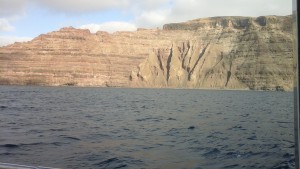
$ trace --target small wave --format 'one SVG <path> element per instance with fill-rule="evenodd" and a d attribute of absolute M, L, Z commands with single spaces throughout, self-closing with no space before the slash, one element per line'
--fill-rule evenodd
<path fill-rule="evenodd" d="M 91 115 L 87 115 L 84 117 L 89 118 L 93 118 L 93 116 Z"/>
<path fill-rule="evenodd" d="M 122 168 L 127 167 L 127 164 L 123 164 L 123 161 L 118 159 L 119 158 L 112 158 L 105 160 L 95 164 L 94 165 L 101 168 Z"/>
<path fill-rule="evenodd" d="M 241 129 L 243 127 L 241 125 L 237 125 L 231 128 Z"/>
<path fill-rule="evenodd" d="M 234 164 L 232 165 L 228 165 L 221 168 L 224 169 L 231 169 L 232 168 L 239 167 L 239 165 L 238 164 Z"/>
<path fill-rule="evenodd" d="M 280 163 L 270 168 L 273 169 L 294 169 L 295 167 L 295 159 L 290 159 L 292 160 L 288 160 Z"/>
<path fill-rule="evenodd" d="M 170 129 L 169 131 L 167 131 L 166 135 L 170 136 L 174 136 L 180 133 L 179 129 L 175 128 Z"/>
<path fill-rule="evenodd" d="M 234 127 L 227 129 L 230 130 L 247 130 L 240 125 L 235 125 L 237 126 L 232 126 Z"/>
<path fill-rule="evenodd" d="M 127 167 L 127 166 L 128 165 L 125 164 L 115 167 L 115 169 Z"/>
<path fill-rule="evenodd" d="M 16 144 L 12 144 L 13 146 L 16 145 L 16 148 L 19 148 L 31 146 L 45 146 L 49 145 L 60 146 L 64 144 L 68 144 L 67 143 L 61 142 L 49 142 L 51 143 L 43 142 L 36 142 L 34 143 L 26 143 Z"/>
<path fill-rule="evenodd" d="M 158 118 L 149 117 L 147 118 L 136 119 L 136 121 L 140 122 L 147 121 L 160 122 L 160 120 L 162 119 Z"/>
<path fill-rule="evenodd" d="M 20 146 L 34 146 L 41 145 L 45 145 L 48 143 L 37 142 L 35 143 L 30 143 L 24 144 L 20 144 Z"/>
<path fill-rule="evenodd" d="M 251 114 L 242 114 L 244 115 L 240 115 L 243 117 L 247 117 Z"/>
<path fill-rule="evenodd" d="M 147 109 L 146 105 L 144 105 L 140 108 L 144 109 Z"/>
<path fill-rule="evenodd" d="M 218 137 L 212 134 L 213 135 L 209 135 L 205 138 L 208 138 L 217 139 Z"/>
<path fill-rule="evenodd" d="M 21 148 L 25 146 L 32 146 L 43 145 L 47 143 L 36 142 L 38 143 L 28 143 L 14 144 L 6 144 L 0 145 L 0 149 L 1 147 L 4 148 L 8 148 L 12 149 Z"/>
<path fill-rule="evenodd" d="M 5 109 L 9 107 L 6 106 L 0 106 L 0 109 Z"/>
<path fill-rule="evenodd" d="M 64 144 L 65 144 L 67 143 L 58 142 L 54 142 L 49 144 L 56 146 L 60 146 Z"/>
<path fill-rule="evenodd" d="M 145 146 L 141 149 L 147 150 L 152 149 L 157 147 L 151 146 Z"/>
<path fill-rule="evenodd" d="M 29 133 L 32 134 L 39 134 L 45 132 L 43 130 L 33 129 L 26 132 L 28 135 Z"/>
<path fill-rule="evenodd" d="M 177 109 L 176 112 L 180 112 L 181 113 L 185 111 L 182 109 Z"/>
<path fill-rule="evenodd" d="M 19 145 L 15 144 L 2 144 L 4 145 L 0 145 L 0 147 L 9 148 L 19 148 Z"/>
<path fill-rule="evenodd" d="M 277 123 L 284 124 L 293 123 L 291 122 L 281 121 L 277 121 Z"/>
<path fill-rule="evenodd" d="M 0 156 L 4 155 L 2 156 L 16 155 L 14 153 L 6 152 L 2 153 L 0 153 Z"/>
<path fill-rule="evenodd" d="M 236 152 L 229 152 L 225 154 L 227 155 L 226 156 L 230 158 L 240 158 L 242 155 L 240 153 Z"/>
<path fill-rule="evenodd" d="M 104 165 L 114 162 L 119 161 L 119 159 L 117 158 L 111 158 L 106 160 L 105 160 L 96 164 L 97 165 Z"/>
<path fill-rule="evenodd" d="M 249 140 L 256 140 L 257 138 L 255 135 L 250 137 L 246 138 Z"/>
<path fill-rule="evenodd" d="M 255 152 L 250 151 L 248 152 L 229 152 L 225 154 L 225 157 L 230 158 L 246 158 L 254 156 L 259 155 L 263 157 L 265 157 L 271 154 L 267 152 L 259 152 L 255 153 Z"/>
<path fill-rule="evenodd" d="M 262 149 L 271 149 L 278 148 L 278 144 L 261 144 L 259 147 Z"/>
<path fill-rule="evenodd" d="M 79 141 L 82 140 L 76 137 L 68 136 L 66 136 L 62 137 L 66 139 Z"/>
<path fill-rule="evenodd" d="M 295 156 L 292 154 L 286 153 L 282 156 L 285 158 L 290 158 Z"/>
<path fill-rule="evenodd" d="M 60 129 L 62 128 L 58 129 L 50 129 L 50 131 L 65 131 L 65 129 Z"/>
<path fill-rule="evenodd" d="M 220 154 L 220 150 L 216 149 L 218 148 L 214 148 L 209 151 L 203 154 L 203 156 L 208 157 L 212 157 L 217 155 Z"/>
<path fill-rule="evenodd" d="M 26 109 L 34 109 L 35 107 L 27 105 L 24 105 L 23 108 Z"/>

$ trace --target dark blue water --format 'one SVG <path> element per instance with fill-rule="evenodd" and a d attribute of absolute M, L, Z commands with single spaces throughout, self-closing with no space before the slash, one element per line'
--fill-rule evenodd
<path fill-rule="evenodd" d="M 293 93 L 289 92 L 226 91 L 195 90 L 146 89 L 79 88 L 54 87 L 22 87 L 0 86 L 0 162 L 67 168 L 188 168 L 206 169 L 225 168 L 267 169 L 294 168 L 293 103 Z"/>

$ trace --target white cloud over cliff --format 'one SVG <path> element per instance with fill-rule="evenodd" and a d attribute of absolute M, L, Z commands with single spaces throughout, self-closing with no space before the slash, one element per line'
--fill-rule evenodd
<path fill-rule="evenodd" d="M 101 23 L 93 21 L 83 25 L 78 24 L 77 27 L 90 29 L 92 33 L 101 30 L 112 32 L 122 30 L 134 30 L 138 27 L 152 28 L 161 27 L 163 24 L 173 22 L 180 22 L 198 18 L 216 16 L 250 16 L 273 15 L 288 15 L 292 13 L 292 0 L 107 0 L 25 0 L 0 0 L 0 35 L 4 35 L 3 32 L 13 31 L 23 29 L 16 26 L 14 21 L 26 18 L 28 11 L 37 8 L 41 9 L 43 11 L 48 11 L 47 16 L 44 16 L 46 20 L 51 18 L 51 22 L 54 22 L 56 16 L 63 16 L 66 20 L 70 15 L 74 18 L 88 15 L 88 17 L 93 17 L 93 14 L 110 12 L 114 15 L 126 14 L 126 20 L 121 16 L 114 16 L 112 21 L 109 15 L 103 15 L 105 21 Z M 30 21 L 34 24 L 39 24 L 32 21 Z M 120 12 L 116 14 L 115 11 Z"/>
<path fill-rule="evenodd" d="M 98 31 L 106 31 L 112 33 L 112 32 L 121 31 L 135 31 L 137 29 L 135 25 L 130 23 L 124 22 L 104 22 L 106 23 L 96 24 L 89 24 L 80 26 L 79 28 L 84 29 L 89 29 L 92 33 L 96 33 Z"/>
<path fill-rule="evenodd" d="M 1 18 L 0 19 L 0 31 L 13 31 L 15 28 L 11 25 L 7 19 Z"/>

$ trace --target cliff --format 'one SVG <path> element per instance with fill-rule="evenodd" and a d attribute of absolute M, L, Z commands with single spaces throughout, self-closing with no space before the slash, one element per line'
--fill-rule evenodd
<path fill-rule="evenodd" d="M 158 29 L 139 29 L 134 32 L 118 32 L 111 34 L 104 32 L 99 32 L 92 34 L 87 30 L 75 29 L 71 27 L 41 35 L 29 42 L 15 44 L 0 48 L 0 84 L 40 85 L 51 85 L 55 86 L 64 85 L 91 86 L 138 87 L 200 88 L 235 89 L 270 90 L 292 90 L 293 85 L 294 65 L 292 23 L 291 16 L 263 16 L 258 18 L 244 17 L 218 17 L 199 19 L 181 23 L 173 23 L 164 25 L 162 30 Z"/>

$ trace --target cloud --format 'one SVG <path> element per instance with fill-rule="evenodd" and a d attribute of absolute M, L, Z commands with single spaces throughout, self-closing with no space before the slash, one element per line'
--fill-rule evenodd
<path fill-rule="evenodd" d="M 114 9 L 122 8 L 128 5 L 128 0 L 31 0 L 35 3 L 39 5 L 47 8 L 51 10 L 56 12 L 69 13 L 78 13 L 91 12 L 95 12 L 103 10 Z"/>
<path fill-rule="evenodd" d="M 11 25 L 7 19 L 1 18 L 0 19 L 0 31 L 12 31 L 16 29 Z"/>
<path fill-rule="evenodd" d="M 92 32 L 90 33 L 96 33 L 98 31 L 106 31 L 112 33 L 112 32 L 121 31 L 135 31 L 137 29 L 135 25 L 130 23 L 124 22 L 119 22 L 113 21 L 115 22 L 107 22 L 99 24 L 91 24 L 83 25 L 78 28 L 83 29 L 88 29 Z"/>
<path fill-rule="evenodd" d="M 172 8 L 171 17 L 174 18 L 178 18 L 187 19 L 187 17 L 198 18 L 202 17 L 221 16 L 252 16 L 273 15 L 286 15 L 291 14 L 292 10 L 292 0 L 225 0 L 227 1 L 221 0 L 201 0 L 203 1 L 195 0 L 175 0 Z"/>
<path fill-rule="evenodd" d="M 13 17 L 20 19 L 20 17 L 26 16 L 26 10 L 37 8 L 52 11 L 47 18 L 51 15 L 52 19 L 59 14 L 65 14 L 67 19 L 71 14 L 72 17 L 83 16 L 90 16 L 95 13 L 102 12 L 102 13 L 109 12 L 114 15 L 114 19 L 120 20 L 114 11 L 118 11 L 118 13 L 125 13 L 128 19 L 126 20 L 122 20 L 123 24 L 127 21 L 128 25 L 122 24 L 117 24 L 113 22 L 109 22 L 98 24 L 82 25 L 94 31 L 100 29 L 112 32 L 119 28 L 127 30 L 132 30 L 135 26 L 149 28 L 162 27 L 163 24 L 173 22 L 181 22 L 197 18 L 217 16 L 250 16 L 273 15 L 288 15 L 292 13 L 292 0 L 0 0 L 0 18 L 4 18 L 0 22 L 0 30 L 4 31 L 13 30 Z M 107 20 L 110 18 L 106 18 L 103 20 Z M 120 18 L 124 18 L 122 15 Z"/>
<path fill-rule="evenodd" d="M 166 9 L 164 10 L 159 10 L 147 11 L 143 12 L 138 16 L 135 19 L 136 24 L 140 27 L 150 28 L 153 27 L 158 27 L 164 24 L 168 21 L 168 18 L 170 14 L 170 10 Z"/>
<path fill-rule="evenodd" d="M 26 6 L 33 5 L 37 5 L 43 8 L 47 8 L 53 11 L 60 12 L 67 14 L 72 13 L 78 13 L 82 14 L 92 12 L 100 12 L 104 10 L 122 10 L 132 12 L 137 18 L 144 13 L 149 13 L 161 10 L 171 10 L 170 16 L 185 16 L 189 15 L 196 16 L 208 16 L 241 15 L 251 16 L 256 15 L 276 14 L 278 15 L 290 13 L 292 8 L 292 0 L 216 0 L 141 0 L 75 0 L 11 0 L 0 0 L 0 17 L 17 14 L 26 9 Z"/>
<path fill-rule="evenodd" d="M 155 9 L 156 9 L 167 3 L 172 0 L 62 0 L 30 0 L 34 3 L 47 8 L 53 11 L 65 13 L 72 13 L 93 12 L 98 12 L 104 10 L 117 10 L 115 9 L 122 10 L 132 10 L 138 8 L 142 10 Z"/>
<path fill-rule="evenodd" d="M 288 15 L 292 13 L 292 0 L 225 0 L 227 1 L 221 0 L 173 0 L 164 8 L 158 9 L 145 10 L 141 10 L 139 14 L 135 17 L 135 21 L 137 25 L 145 25 L 148 27 L 152 25 L 152 27 L 163 26 L 161 25 L 165 23 L 176 22 L 180 22 L 194 19 L 198 18 L 218 16 L 250 16 L 275 15 Z"/>
<path fill-rule="evenodd" d="M 159 9 L 168 7 L 172 1 L 173 0 L 129 0 L 128 3 L 130 5 L 126 6 L 129 7 L 129 10 L 138 9 L 139 11 L 152 10 L 157 10 Z"/>
<path fill-rule="evenodd" d="M 26 6 L 28 0 L 0 0 L 0 17 L 9 17 L 21 14 L 25 12 Z"/>
<path fill-rule="evenodd" d="M 0 36 L 0 47 L 3 46 L 4 46 L 15 43 L 16 42 L 24 42 L 32 40 L 34 38 L 29 37 L 25 37 L 9 36 Z"/>

